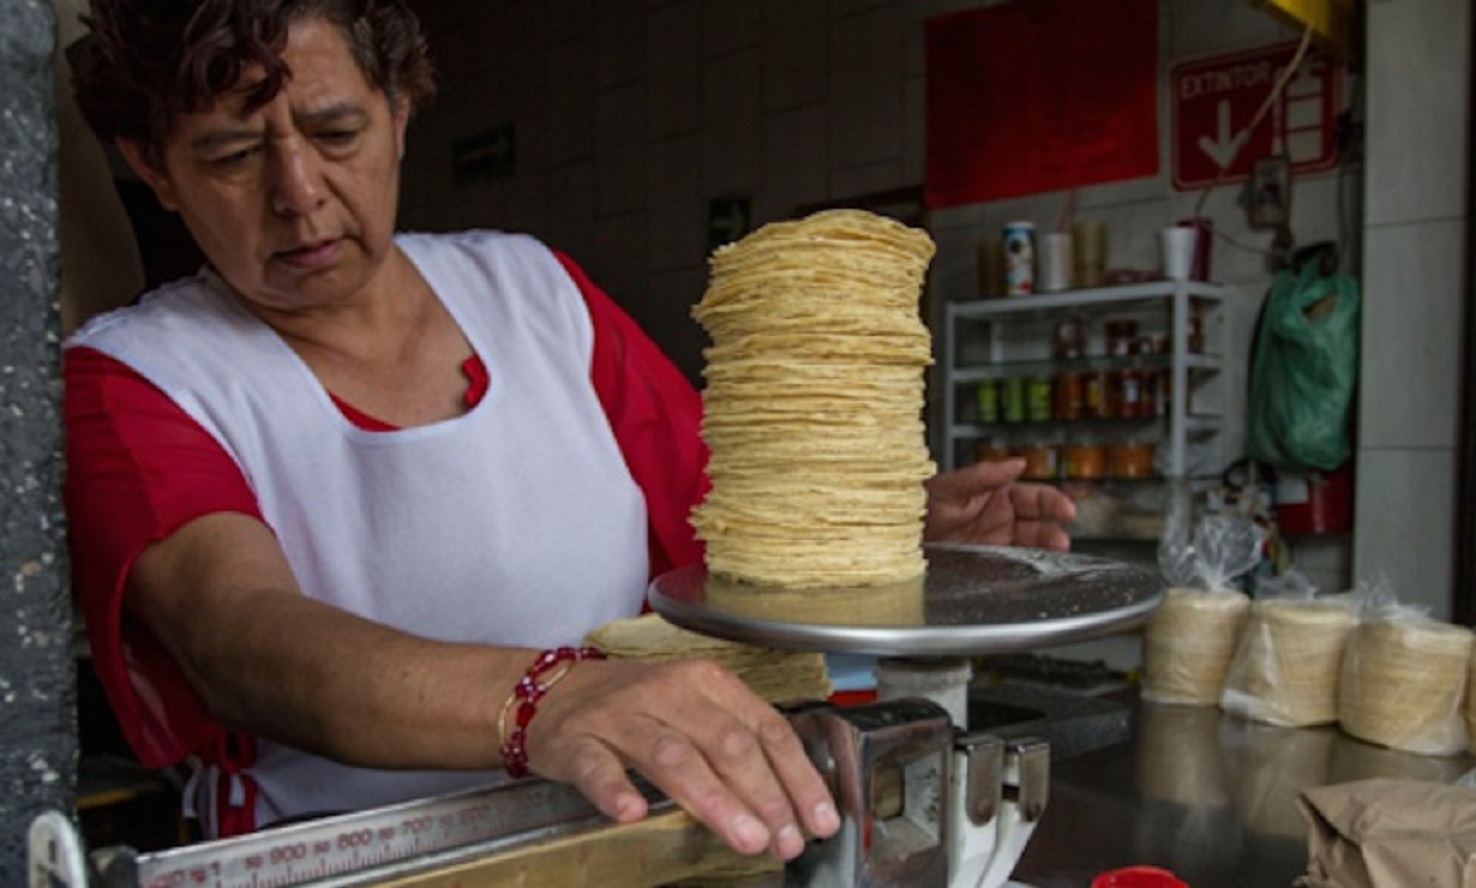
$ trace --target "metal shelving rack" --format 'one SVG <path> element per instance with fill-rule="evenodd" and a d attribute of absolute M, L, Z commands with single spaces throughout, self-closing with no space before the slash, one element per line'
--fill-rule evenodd
<path fill-rule="evenodd" d="M 1020 424 L 985 425 L 960 421 L 961 388 L 987 380 L 1055 372 L 1065 369 L 1091 370 L 1125 366 L 1124 359 L 1099 356 L 1064 362 L 1050 360 L 1050 340 L 1039 335 L 1020 342 L 1009 335 L 1010 329 L 1070 317 L 1144 316 L 1166 311 L 1170 353 L 1136 360 L 1136 366 L 1156 366 L 1170 371 L 1171 401 L 1166 417 L 1130 420 L 1072 420 L 1072 427 L 1166 423 L 1162 430 L 1168 454 L 1164 476 L 1184 477 L 1190 474 L 1186 458 L 1190 437 L 1208 437 L 1222 431 L 1224 397 L 1194 398 L 1204 382 L 1219 379 L 1226 353 L 1223 314 L 1227 291 L 1222 285 L 1193 281 L 1158 281 L 1147 283 L 951 303 L 946 305 L 942 395 L 946 427 L 944 452 L 939 454 L 944 469 L 964 463 L 958 456 L 960 442 L 977 441 L 996 431 L 1007 431 Z M 1191 352 L 1189 344 L 1191 317 L 1196 307 L 1200 313 L 1205 342 L 1204 352 Z M 968 324 L 984 338 L 983 352 L 967 359 L 961 329 Z M 1025 361 L 1010 351 L 1028 353 Z"/>

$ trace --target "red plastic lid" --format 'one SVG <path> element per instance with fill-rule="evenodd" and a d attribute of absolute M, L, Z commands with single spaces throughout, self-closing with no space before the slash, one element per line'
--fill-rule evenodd
<path fill-rule="evenodd" d="M 1151 866 L 1131 866 L 1101 873 L 1093 880 L 1091 888 L 1188 888 L 1188 885 L 1168 870 Z"/>

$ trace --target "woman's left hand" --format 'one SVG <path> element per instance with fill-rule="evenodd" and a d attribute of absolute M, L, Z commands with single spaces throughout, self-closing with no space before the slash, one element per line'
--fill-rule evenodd
<path fill-rule="evenodd" d="M 1025 467 L 1024 460 L 1013 459 L 999 462 L 982 462 L 954 471 L 939 473 L 927 481 L 928 509 L 923 538 L 930 542 L 970 543 L 988 545 L 1010 545 L 1066 551 L 1070 547 L 1070 538 L 1063 526 L 1075 518 L 1075 505 L 1069 497 L 1053 486 L 1042 484 L 1016 483 Z"/>

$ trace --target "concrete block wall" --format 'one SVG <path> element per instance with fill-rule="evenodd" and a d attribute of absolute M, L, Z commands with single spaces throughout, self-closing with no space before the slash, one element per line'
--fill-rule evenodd
<path fill-rule="evenodd" d="M 5 603 L 0 610 L 0 835 L 0 885 L 27 885 L 27 832 L 34 817 L 47 809 L 71 811 L 75 794 L 77 759 L 72 624 L 60 503 L 60 430 L 57 357 L 59 277 L 55 164 L 57 148 L 52 81 L 56 23 L 51 4 L 23 0 L 0 0 L 0 81 L 6 85 L 0 103 L 0 192 L 0 349 L 0 576 L 4 577 Z"/>

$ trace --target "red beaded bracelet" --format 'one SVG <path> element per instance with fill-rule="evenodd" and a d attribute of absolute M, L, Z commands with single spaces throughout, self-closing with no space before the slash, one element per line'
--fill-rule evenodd
<path fill-rule="evenodd" d="M 499 735 L 504 769 L 513 778 L 525 777 L 529 773 L 526 747 L 527 729 L 537 711 L 538 704 L 547 692 L 565 676 L 575 663 L 584 660 L 604 658 L 604 654 L 594 647 L 562 647 L 543 651 L 526 671 L 502 706 L 498 722 Z M 512 730 L 507 731 L 507 718 L 515 703 L 517 707 Z M 562 668 L 544 680 L 544 675 L 561 664 Z"/>

